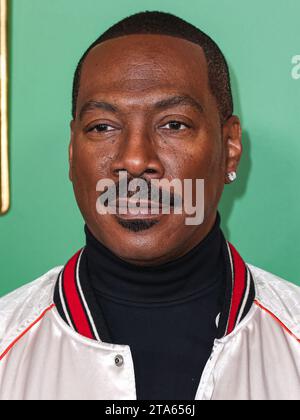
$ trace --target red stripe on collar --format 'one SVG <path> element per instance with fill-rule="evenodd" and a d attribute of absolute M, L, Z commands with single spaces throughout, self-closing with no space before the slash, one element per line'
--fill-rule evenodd
<path fill-rule="evenodd" d="M 78 290 L 77 281 L 77 272 L 81 254 L 82 254 L 82 249 L 76 254 L 74 255 L 66 265 L 64 270 L 63 277 L 63 289 L 69 313 L 71 317 L 76 330 L 80 334 L 90 339 L 94 339 L 94 335 L 90 326 L 88 318 L 85 312 L 83 304 Z"/>
<path fill-rule="evenodd" d="M 245 295 L 247 291 L 247 268 L 245 263 L 235 248 L 232 244 L 228 243 L 229 247 L 229 252 L 231 253 L 231 257 L 233 265 L 233 286 L 231 303 L 231 307 L 228 320 L 228 325 L 226 335 L 232 333 L 237 323 L 244 300 L 248 297 Z"/>

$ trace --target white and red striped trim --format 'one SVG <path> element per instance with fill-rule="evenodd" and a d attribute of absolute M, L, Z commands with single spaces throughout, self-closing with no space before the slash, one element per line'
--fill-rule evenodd
<path fill-rule="evenodd" d="M 232 333 L 237 325 L 238 325 L 245 315 L 248 306 L 252 305 L 254 301 L 254 283 L 249 269 L 233 245 L 228 242 L 227 243 L 232 275 L 232 287 L 229 313 L 227 323 L 227 327 L 224 335 L 226 336 Z"/>
<path fill-rule="evenodd" d="M 94 320 L 88 306 L 84 295 L 82 289 L 79 274 L 79 269 L 81 257 L 84 250 L 83 248 L 73 256 L 66 265 L 63 271 L 60 275 L 59 294 L 62 307 L 68 324 L 77 332 L 85 337 L 99 341 L 100 339 Z"/>

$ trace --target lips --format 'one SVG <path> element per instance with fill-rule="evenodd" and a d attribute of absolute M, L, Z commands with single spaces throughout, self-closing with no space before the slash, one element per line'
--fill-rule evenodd
<path fill-rule="evenodd" d="M 127 208 L 134 207 L 134 208 L 138 207 L 142 209 L 147 209 L 151 210 L 151 208 L 156 209 L 162 209 L 163 207 L 162 203 L 158 202 L 155 202 L 147 200 L 139 200 L 137 204 L 139 205 L 137 205 L 130 199 L 118 199 L 116 202 L 116 207 L 119 208 L 124 208 L 129 209 Z"/>
<path fill-rule="evenodd" d="M 134 216 L 144 216 L 153 217 L 158 216 L 163 213 L 163 209 L 172 209 L 172 206 L 164 206 L 163 203 L 155 202 L 147 200 L 140 200 L 136 203 L 128 199 L 119 199 L 113 203 L 117 210 L 118 215 L 127 216 L 129 217 Z"/>

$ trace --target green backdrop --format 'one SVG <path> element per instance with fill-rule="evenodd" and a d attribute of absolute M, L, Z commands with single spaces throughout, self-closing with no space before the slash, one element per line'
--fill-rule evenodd
<path fill-rule="evenodd" d="M 299 245 L 300 229 L 299 217 L 300 209 L 299 183 L 300 175 L 300 120 L 299 116 L 300 94 L 300 69 L 293 69 L 292 58 L 300 54 L 300 33 L 299 28 L 300 0 L 185 0 L 115 0 L 111 3 L 100 0 L 12 0 L 11 5 L 11 92 L 10 97 L 12 206 L 10 212 L 0 219 L 0 296 L 36 278 L 54 266 L 64 264 L 69 256 L 83 245 L 83 223 L 76 207 L 68 177 L 67 152 L 71 103 L 71 84 L 74 68 L 83 51 L 105 29 L 127 15 L 144 10 L 161 10 L 175 13 L 200 27 L 207 32 L 220 44 L 230 63 L 235 94 L 236 112 L 241 116 L 244 128 L 244 155 L 237 184 L 227 187 L 221 206 L 224 229 L 228 237 L 238 248 L 247 261 L 277 274 L 300 285 Z"/>

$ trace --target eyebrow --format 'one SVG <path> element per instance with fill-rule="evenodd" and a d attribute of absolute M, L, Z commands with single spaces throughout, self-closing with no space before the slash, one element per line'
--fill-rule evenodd
<path fill-rule="evenodd" d="M 158 110 L 165 109 L 173 107 L 180 105 L 186 105 L 195 108 L 198 112 L 202 113 L 204 112 L 203 107 L 200 102 L 195 99 L 192 96 L 185 94 L 181 95 L 178 95 L 163 99 L 157 102 L 153 106 L 153 108 Z M 108 102 L 91 100 L 84 104 L 80 112 L 79 118 L 82 119 L 83 115 L 89 111 L 96 110 L 94 109 L 99 109 L 114 113 L 118 113 L 118 108 Z"/>
<path fill-rule="evenodd" d="M 192 107 L 196 109 L 201 113 L 203 113 L 204 112 L 203 107 L 200 102 L 199 102 L 191 96 L 186 94 L 182 95 L 178 95 L 168 98 L 162 100 L 158 102 L 154 105 L 154 108 L 159 109 L 163 109 L 173 107 L 180 105 L 187 105 Z"/>
<path fill-rule="evenodd" d="M 118 109 L 114 106 L 113 105 L 103 101 L 97 101 L 91 100 L 93 101 L 89 101 L 85 104 L 83 106 L 80 112 L 79 118 L 82 119 L 83 115 L 89 111 L 91 111 L 97 109 L 101 109 L 109 112 L 116 113 L 118 112 Z"/>

